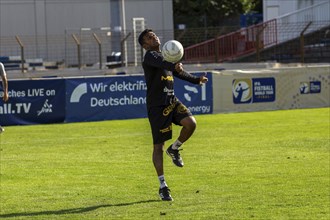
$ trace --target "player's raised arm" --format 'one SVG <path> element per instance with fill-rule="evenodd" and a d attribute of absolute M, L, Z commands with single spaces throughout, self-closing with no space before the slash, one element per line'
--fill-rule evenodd
<path fill-rule="evenodd" d="M 2 80 L 3 92 L 3 101 L 6 101 L 4 102 L 8 101 L 9 96 L 8 95 L 8 83 L 6 74 L 4 66 L 0 61 L 0 75 Z"/>

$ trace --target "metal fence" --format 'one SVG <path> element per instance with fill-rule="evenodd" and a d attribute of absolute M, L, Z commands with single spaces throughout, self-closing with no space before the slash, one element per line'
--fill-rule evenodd
<path fill-rule="evenodd" d="M 24 53 L 23 59 L 23 69 L 27 70 L 38 68 L 80 67 L 91 66 L 99 67 L 101 62 L 101 68 L 105 68 L 114 64 L 126 65 L 139 65 L 142 59 L 141 54 L 141 48 L 136 46 L 138 33 L 134 34 L 133 30 L 120 31 L 112 31 L 106 28 L 71 28 L 64 31 L 63 35 L 25 35 L 0 37 L 0 62 L 4 62 L 7 70 L 22 68 L 22 49 Z M 179 40 L 185 47 L 237 30 L 239 26 L 224 26 L 222 27 L 198 28 L 187 28 L 183 30 L 154 30 L 157 34 L 163 43 L 168 40 L 175 39 Z M 18 43 L 17 38 L 21 41 L 22 45 Z"/>
<path fill-rule="evenodd" d="M 134 47 L 136 40 L 131 29 L 124 32 L 111 32 L 106 29 L 94 28 L 89 29 L 66 29 L 63 35 L 31 36 L 8 36 L 0 38 L 0 62 L 5 63 L 7 70 L 16 69 L 27 70 L 37 68 L 85 67 L 90 66 L 105 68 L 110 67 L 113 63 L 117 65 L 139 65 L 142 59 L 140 51 L 136 54 L 136 50 L 142 50 L 138 47 Z M 265 56 L 261 53 L 260 61 L 271 58 L 277 59 L 285 57 L 301 55 L 301 43 L 299 38 L 288 42 L 285 47 L 281 47 L 277 36 L 282 36 L 282 38 L 291 38 L 293 33 L 301 33 L 305 28 L 315 30 L 319 30 L 319 34 L 312 37 L 307 38 L 303 46 L 308 57 L 310 51 L 321 51 L 320 56 L 328 53 L 330 34 L 330 30 L 323 27 L 330 27 L 330 21 L 324 21 L 312 22 L 307 28 L 306 22 L 291 23 L 290 26 L 282 26 L 282 28 L 276 28 L 277 22 L 274 20 L 259 24 L 235 31 L 239 27 L 226 27 L 177 30 L 154 30 L 160 38 L 161 43 L 174 38 L 178 40 L 185 46 L 185 58 L 184 62 L 190 63 L 217 62 L 221 62 L 235 59 L 241 56 L 263 51 L 270 47 L 274 48 Z M 304 35 L 308 36 L 313 33 L 310 32 Z M 21 46 L 17 39 L 20 39 Z M 136 37 L 140 33 L 136 33 Z"/>
<path fill-rule="evenodd" d="M 138 36 L 140 33 L 133 34 L 132 30 L 116 32 L 98 28 L 86 28 L 84 29 L 66 29 L 63 35 L 49 35 L 27 36 L 23 35 L 17 36 L 8 36 L 0 38 L 0 62 L 4 62 L 8 70 L 13 69 L 19 69 L 18 65 L 20 65 L 22 57 L 22 50 L 24 50 L 24 64 L 26 69 L 41 62 L 45 65 L 62 65 L 66 67 L 72 67 L 99 66 L 100 63 L 104 63 L 102 68 L 113 61 L 114 57 L 125 65 L 136 65 L 140 63 L 142 58 L 140 51 L 136 54 L 136 50 L 141 50 L 140 46 L 135 48 L 137 39 L 133 36 Z M 174 38 L 174 30 L 154 30 L 158 35 L 161 41 L 163 42 Z M 19 39 L 22 45 L 20 45 L 17 39 Z M 128 60 L 124 60 L 126 56 Z"/>
<path fill-rule="evenodd" d="M 185 62 L 190 63 L 204 63 L 232 61 L 251 61 L 255 62 L 271 60 L 282 61 L 285 56 L 286 62 L 327 62 L 328 55 L 330 51 L 330 21 L 326 21 L 300 22 L 292 23 L 288 26 L 282 26 L 278 27 L 276 19 L 270 21 L 245 28 L 235 32 L 208 40 L 198 44 L 185 48 Z M 253 56 L 253 59 L 246 59 L 245 56 Z M 305 60 L 304 57 L 311 57 Z M 267 53 L 262 52 L 267 50 Z M 310 54 L 311 51 L 315 54 Z"/>
<path fill-rule="evenodd" d="M 255 25 L 221 36 L 203 42 L 189 47 L 185 48 L 185 62 L 221 62 L 232 59 L 239 56 L 250 53 L 260 48 L 268 47 L 277 44 L 276 25 L 276 19 L 270 21 Z"/>

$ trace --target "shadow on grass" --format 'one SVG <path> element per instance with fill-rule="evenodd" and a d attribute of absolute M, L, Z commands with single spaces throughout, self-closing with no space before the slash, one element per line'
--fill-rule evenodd
<path fill-rule="evenodd" d="M 15 213 L 4 214 L 0 214 L 0 218 L 6 218 L 25 217 L 37 216 L 46 215 L 57 215 L 72 214 L 76 214 L 88 212 L 93 211 L 100 208 L 116 207 L 125 206 L 129 206 L 137 204 L 150 203 L 155 202 L 159 202 L 162 200 L 148 200 L 144 201 L 140 201 L 127 203 L 111 204 L 107 204 L 103 205 L 93 206 L 82 208 L 76 208 L 59 210 L 51 211 L 29 212 Z"/>

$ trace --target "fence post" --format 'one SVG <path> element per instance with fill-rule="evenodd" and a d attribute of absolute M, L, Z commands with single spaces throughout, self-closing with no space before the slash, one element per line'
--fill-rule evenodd
<path fill-rule="evenodd" d="M 24 73 L 24 64 L 25 60 L 24 55 L 24 46 L 22 42 L 18 36 L 16 35 L 15 37 L 17 41 L 20 46 L 21 50 L 21 72 Z"/>
<path fill-rule="evenodd" d="M 219 59 L 219 46 L 218 37 L 215 37 L 214 41 L 215 39 L 215 49 L 214 47 L 215 53 L 215 63 L 217 63 Z"/>
<path fill-rule="evenodd" d="M 80 42 L 77 37 L 73 34 L 72 35 L 72 36 L 77 46 L 78 60 L 78 68 L 81 69 L 81 53 Z"/>
<path fill-rule="evenodd" d="M 304 48 L 305 44 L 304 39 L 304 34 L 308 28 L 312 23 L 311 20 L 305 27 L 300 34 L 300 47 L 301 63 L 304 63 L 305 56 L 305 52 Z"/>
<path fill-rule="evenodd" d="M 127 39 L 131 34 L 131 32 L 129 32 L 121 41 L 121 66 L 124 66 L 123 56 L 124 57 L 127 57 L 123 55 L 125 54 L 126 55 L 126 52 L 124 46 L 125 48 L 124 44 Z M 126 65 L 127 67 L 127 60 L 125 60 Z"/>
<path fill-rule="evenodd" d="M 101 42 L 97 35 L 94 33 L 93 32 L 93 36 L 97 42 L 99 47 L 99 68 L 102 69 L 102 47 Z"/>
<path fill-rule="evenodd" d="M 264 30 L 267 26 L 266 24 L 257 32 L 256 39 L 256 48 L 257 62 L 260 62 L 260 45 L 261 43 L 260 36 Z"/>

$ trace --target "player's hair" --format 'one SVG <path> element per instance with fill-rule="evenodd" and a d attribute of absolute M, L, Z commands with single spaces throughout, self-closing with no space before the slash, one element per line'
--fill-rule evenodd
<path fill-rule="evenodd" d="M 143 46 L 144 42 L 144 37 L 147 33 L 152 32 L 154 31 L 151 29 L 145 29 L 145 30 L 141 32 L 138 38 L 138 41 L 141 46 Z"/>

